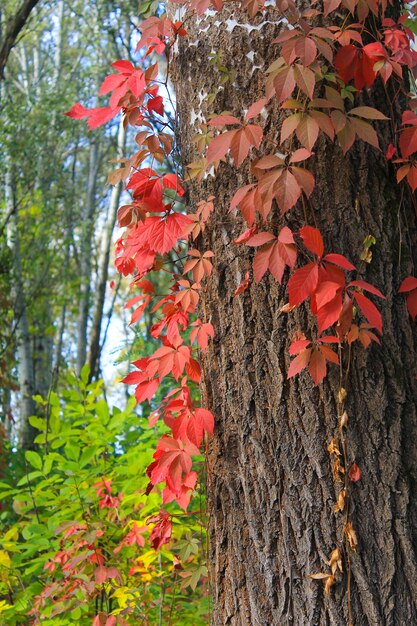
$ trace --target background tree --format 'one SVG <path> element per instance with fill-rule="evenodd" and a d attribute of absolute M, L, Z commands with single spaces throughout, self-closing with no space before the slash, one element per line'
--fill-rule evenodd
<path fill-rule="evenodd" d="M 23 31 L 9 58 L 5 80 L 1 83 L 2 123 L 0 142 L 6 157 L 0 167 L 3 194 L 1 226 L 2 250 L 11 306 L 14 312 L 5 318 L 1 354 L 10 356 L 4 363 L 10 388 L 19 385 L 18 404 L 11 402 L 10 392 L 4 395 L 3 414 L 10 415 L 12 404 L 21 446 L 31 448 L 36 431 L 28 423 L 28 417 L 43 408 L 34 404 L 32 397 L 36 394 L 46 397 L 52 388 L 57 388 L 60 370 L 76 363 L 79 372 L 87 358 L 87 345 L 100 346 L 101 310 L 105 305 L 104 298 L 114 222 L 115 202 L 111 189 L 105 185 L 109 160 L 122 156 L 124 141 L 117 141 L 118 124 L 111 125 L 105 133 L 101 130 L 75 129 L 63 113 L 78 96 L 94 92 L 103 69 L 103 49 L 107 49 L 108 63 L 114 56 L 129 55 L 135 35 L 129 16 L 133 9 L 127 2 L 122 9 L 111 3 L 91 3 L 88 20 L 79 2 L 63 2 L 55 4 L 43 2 L 35 9 L 29 26 Z M 96 286 L 102 296 L 96 304 L 95 322 L 92 326 L 92 294 Z M 5 24 L 15 8 L 10 3 L 2 16 Z M 14 352 L 17 358 L 15 364 L 10 357 Z M 98 263 L 100 246 L 103 261 Z M 96 356 L 95 372 L 100 369 Z M 93 328 L 95 339 L 89 339 Z"/>

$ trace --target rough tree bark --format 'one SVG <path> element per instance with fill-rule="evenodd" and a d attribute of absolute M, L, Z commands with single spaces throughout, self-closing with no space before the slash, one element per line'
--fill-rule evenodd
<path fill-rule="evenodd" d="M 208 447 L 208 496 L 210 520 L 213 626 L 341 626 L 348 623 L 345 575 L 325 598 L 322 584 L 307 577 L 311 573 L 329 570 L 327 562 L 336 541 L 335 490 L 327 447 L 337 429 L 337 371 L 332 369 L 322 387 L 315 387 L 306 373 L 287 381 L 289 341 L 298 326 L 307 332 L 312 323 L 307 314 L 279 314 L 287 300 L 286 289 L 268 277 L 236 299 L 231 295 L 251 265 L 251 253 L 231 243 L 242 231 L 242 221 L 227 211 L 232 193 L 248 181 L 248 172 L 221 163 L 216 179 L 208 178 L 189 187 L 192 205 L 214 192 L 216 199 L 215 213 L 204 236 L 203 248 L 215 251 L 214 269 L 199 311 L 215 326 L 216 339 L 202 360 L 206 400 L 216 419 L 215 434 Z M 414 202 L 396 186 L 393 169 L 373 149 L 357 143 L 345 158 L 340 149 L 323 139 L 315 151 L 314 164 L 317 186 L 312 200 L 316 211 L 307 215 L 310 224 L 316 223 L 324 235 L 327 250 L 344 254 L 357 264 L 365 235 L 376 236 L 372 264 L 363 268 L 362 277 L 378 286 L 388 296 L 383 306 L 384 330 L 383 345 L 355 351 L 350 375 L 347 401 L 349 458 L 362 468 L 362 479 L 352 487 L 352 519 L 360 543 L 353 559 L 351 600 L 355 626 L 398 626 L 417 623 L 417 387 L 417 339 L 401 296 L 396 295 L 401 281 L 417 264 L 417 222 Z M 250 20 L 228 8 L 195 24 L 187 20 L 188 39 L 180 47 L 175 59 L 174 81 L 179 108 L 181 150 L 186 164 L 197 158 L 191 139 L 208 113 L 227 111 L 237 114 L 263 94 L 262 70 L 279 54 L 271 42 L 281 28 L 271 10 L 263 19 Z M 209 52 L 221 50 L 225 67 L 236 70 L 236 79 L 219 90 L 213 108 L 207 108 L 207 94 L 218 90 L 219 74 L 208 62 Z M 276 213 L 273 219 L 296 229 L 306 222 L 300 207 L 283 218 Z M 380 81 L 366 97 L 366 104 L 388 109 Z M 279 138 L 278 113 L 266 126 L 269 138 Z M 390 141 L 389 126 L 379 125 L 378 131 L 386 134 L 382 143 Z"/>

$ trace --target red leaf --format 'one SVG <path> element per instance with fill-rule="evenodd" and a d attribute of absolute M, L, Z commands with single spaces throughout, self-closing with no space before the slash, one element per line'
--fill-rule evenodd
<path fill-rule="evenodd" d="M 292 361 L 288 370 L 287 377 L 288 379 L 294 376 L 299 373 L 304 369 L 305 369 L 309 362 L 312 349 L 308 348 L 298 354 Z"/>
<path fill-rule="evenodd" d="M 250 228 L 245 231 L 234 240 L 233 241 L 234 244 L 237 245 L 245 243 L 250 239 L 251 239 L 254 234 L 256 234 L 257 228 L 256 226 Z"/>
<path fill-rule="evenodd" d="M 338 50 L 334 62 L 335 66 L 339 74 L 345 83 L 347 83 L 354 77 L 359 48 L 351 44 L 343 46 Z"/>
<path fill-rule="evenodd" d="M 204 351 L 206 350 L 208 343 L 208 337 L 214 337 L 214 329 L 211 323 L 201 323 L 199 319 L 191 325 L 194 327 L 190 334 L 190 339 L 192 343 L 197 337 L 197 341 L 201 349 Z"/>
<path fill-rule="evenodd" d="M 374 147 L 379 149 L 379 143 L 378 136 L 374 128 L 367 122 L 361 119 L 352 118 L 350 121 L 350 125 L 358 137 L 363 141 L 368 143 Z"/>
<path fill-rule="evenodd" d="M 294 64 L 294 77 L 296 81 L 298 87 L 306 94 L 309 99 L 313 99 L 315 84 L 316 82 L 315 73 L 309 68 L 299 64 Z"/>
<path fill-rule="evenodd" d="M 132 372 L 131 372 L 120 381 L 124 383 L 129 385 L 136 384 L 143 382 L 145 376 L 147 375 L 142 372 L 138 371 L 134 371 Z"/>
<path fill-rule="evenodd" d="M 214 417 L 212 413 L 208 410 L 203 408 L 197 408 L 194 413 L 197 420 L 201 426 L 202 429 L 212 435 L 214 431 Z"/>
<path fill-rule="evenodd" d="M 308 115 L 304 115 L 302 119 L 298 125 L 296 129 L 296 135 L 301 144 L 310 151 L 312 150 L 315 144 L 320 130 L 317 121 Z"/>
<path fill-rule="evenodd" d="M 324 345 L 320 345 L 319 348 L 320 351 L 327 361 L 331 362 L 337 365 L 339 364 L 339 358 L 337 354 L 328 346 Z"/>
<path fill-rule="evenodd" d="M 382 318 L 380 313 L 374 304 L 366 297 L 364 295 L 357 292 L 355 292 L 352 294 L 364 316 L 371 326 L 371 327 L 375 327 L 382 335 L 382 329 L 383 327 L 382 322 Z"/>
<path fill-rule="evenodd" d="M 111 65 L 120 73 L 125 75 L 129 75 L 132 74 L 135 69 L 131 62 L 127 60 L 120 60 L 113 62 Z"/>
<path fill-rule="evenodd" d="M 103 125 L 112 119 L 118 114 L 122 107 L 117 106 L 116 108 L 106 107 L 95 108 L 90 110 L 90 118 L 88 121 L 88 126 L 91 130 Z"/>
<path fill-rule="evenodd" d="M 342 309 L 339 315 L 336 331 L 341 341 L 343 341 L 346 334 L 349 330 L 352 324 L 353 314 L 353 308 L 352 301 L 346 293 L 342 308 Z"/>
<path fill-rule="evenodd" d="M 400 135 L 399 141 L 399 145 L 401 152 L 402 157 L 406 158 L 413 154 L 417 151 L 417 126 L 412 126 L 401 130 Z"/>
<path fill-rule="evenodd" d="M 313 153 L 308 150 L 304 148 L 299 148 L 301 149 L 297 149 L 294 153 L 293 152 L 290 159 L 290 163 L 295 163 L 303 161 L 311 157 Z"/>
<path fill-rule="evenodd" d="M 74 119 L 80 119 L 91 116 L 91 110 L 88 109 L 79 103 L 77 103 L 72 106 L 70 110 L 64 113 L 64 115 L 68 116 Z"/>
<path fill-rule="evenodd" d="M 246 291 L 249 285 L 249 272 L 246 272 L 244 280 L 242 281 L 236 289 L 233 294 L 233 297 L 235 297 Z"/>
<path fill-rule="evenodd" d="M 126 77 L 121 74 L 112 74 L 107 76 L 106 76 L 100 88 L 99 94 L 100 96 L 104 95 L 120 86 L 120 85 L 126 81 Z"/>
<path fill-rule="evenodd" d="M 180 197 L 184 195 L 185 191 L 181 185 L 179 176 L 173 173 L 168 173 L 170 174 L 166 174 L 162 177 L 163 187 L 175 190 Z"/>
<path fill-rule="evenodd" d="M 351 263 L 343 255 L 330 253 L 324 256 L 322 260 L 327 261 L 344 269 L 349 271 L 350 270 L 354 270 L 357 268 Z"/>
<path fill-rule="evenodd" d="M 410 276 L 404 279 L 398 291 L 400 293 L 408 293 L 406 301 L 409 313 L 413 320 L 417 317 L 417 278 Z"/>
<path fill-rule="evenodd" d="M 95 570 L 94 572 L 94 576 L 96 584 L 101 584 L 105 582 L 107 578 L 107 571 L 106 567 L 102 566 L 98 566 Z"/>
<path fill-rule="evenodd" d="M 253 247 L 257 247 L 269 242 L 275 239 L 275 235 L 271 233 L 267 232 L 262 232 L 256 234 L 249 238 L 246 242 L 247 245 Z"/>
<path fill-rule="evenodd" d="M 352 482 L 356 482 L 360 480 L 361 476 L 361 471 L 359 467 L 358 467 L 356 463 L 354 463 L 350 468 L 348 474 L 349 480 Z"/>
<path fill-rule="evenodd" d="M 262 127 L 255 125 L 249 125 L 251 126 L 246 126 L 241 129 L 236 131 L 231 141 L 230 148 L 236 166 L 239 167 L 248 155 L 251 146 L 258 148 L 261 142 L 263 134 Z"/>
<path fill-rule="evenodd" d="M 325 282 L 320 282 L 314 295 L 314 299 L 318 310 L 333 300 L 337 292 L 340 288 L 340 284 L 330 281 L 323 281 Z"/>
<path fill-rule="evenodd" d="M 265 97 L 254 102 L 249 108 L 245 116 L 245 121 L 247 121 L 259 115 L 261 112 L 265 107 L 267 103 L 267 99 Z"/>
<path fill-rule="evenodd" d="M 313 380 L 316 385 L 321 383 L 323 379 L 326 375 L 326 360 L 321 351 L 319 350 L 313 349 L 311 355 L 310 361 L 308 366 L 309 372 Z"/>
<path fill-rule="evenodd" d="M 406 300 L 409 313 L 413 320 L 417 317 L 417 289 L 409 293 Z"/>
<path fill-rule="evenodd" d="M 358 287 L 375 295 L 384 299 L 385 299 L 385 297 L 377 288 L 363 280 L 355 280 L 357 281 L 352 281 L 348 286 L 348 287 L 352 287 L 354 286 Z"/>
<path fill-rule="evenodd" d="M 170 541 L 172 532 L 172 522 L 170 517 L 165 511 L 161 511 L 160 516 L 150 518 L 147 523 L 157 521 L 151 532 L 150 536 L 150 540 L 152 547 L 156 550 L 162 546 Z"/>
<path fill-rule="evenodd" d="M 269 264 L 269 260 L 272 250 L 272 243 L 264 248 L 258 250 L 254 258 L 253 264 L 254 278 L 258 284 L 266 272 L 268 268 Z"/>
<path fill-rule="evenodd" d="M 308 198 L 313 191 L 315 184 L 315 180 L 313 174 L 304 168 L 292 166 L 291 171 L 301 189 Z"/>
<path fill-rule="evenodd" d="M 292 231 L 286 226 L 281 229 L 281 230 L 278 236 L 278 239 L 281 243 L 286 244 L 294 244 L 295 242 Z"/>
<path fill-rule="evenodd" d="M 190 358 L 190 362 L 186 364 L 186 372 L 190 379 L 198 384 L 201 380 L 201 370 L 199 362 L 194 359 Z"/>
<path fill-rule="evenodd" d="M 406 278 L 405 278 L 402 283 L 398 291 L 398 293 L 402 293 L 411 291 L 415 289 L 417 289 L 417 278 L 413 277 L 414 276 L 410 276 Z"/>
<path fill-rule="evenodd" d="M 285 247 L 278 242 L 273 245 L 269 259 L 269 269 L 271 273 L 279 284 L 281 284 L 283 275 L 285 269 L 286 263 L 284 259 L 281 254 L 281 249 Z"/>
<path fill-rule="evenodd" d="M 310 226 L 306 226 L 300 229 L 300 235 L 306 248 L 315 254 L 320 258 L 323 255 L 324 249 L 323 239 L 319 230 Z"/>
<path fill-rule="evenodd" d="M 140 224 L 137 230 L 138 234 L 137 241 L 143 245 L 147 244 L 152 251 L 164 254 L 174 248 L 178 239 L 183 238 L 185 229 L 191 222 L 190 218 L 183 214 L 174 212 L 165 219 L 158 217 L 148 217 L 144 222 Z"/>
<path fill-rule="evenodd" d="M 241 125 L 241 121 L 237 118 L 235 116 L 229 115 L 220 115 L 212 118 L 211 118 L 209 122 L 208 122 L 210 126 L 218 126 L 222 127 L 226 125 L 232 125 L 234 124 Z"/>
<path fill-rule="evenodd" d="M 366 106 L 362 106 L 353 108 L 349 111 L 349 115 L 355 115 L 362 118 L 373 120 L 385 120 L 389 119 L 382 113 L 376 109 L 372 107 Z"/>
<path fill-rule="evenodd" d="M 342 47 L 337 52 L 334 63 L 339 74 L 345 83 L 348 83 L 353 77 L 355 86 L 359 91 L 365 86 L 370 87 L 376 79 L 376 73 L 373 68 L 378 61 L 384 61 L 387 56 L 382 46 L 378 41 L 367 45 L 362 48 L 350 44 Z"/>
<path fill-rule="evenodd" d="M 341 290 L 334 298 L 325 305 L 318 309 L 317 316 L 318 331 L 320 333 L 327 329 L 331 326 L 338 321 L 340 314 L 342 310 L 342 295 Z"/>
<path fill-rule="evenodd" d="M 297 306 L 307 299 L 316 289 L 318 282 L 318 263 L 310 263 L 296 270 L 289 280 L 288 284 L 289 300 L 291 306 Z"/>
<path fill-rule="evenodd" d="M 396 147 L 392 144 L 390 143 L 388 147 L 386 152 L 385 157 L 387 161 L 392 159 L 395 155 L 397 151 Z"/>
<path fill-rule="evenodd" d="M 138 404 L 146 400 L 150 401 L 155 394 L 159 386 L 160 382 L 159 378 L 153 378 L 153 379 L 145 381 L 141 383 L 136 387 L 135 392 L 135 397 Z"/>
<path fill-rule="evenodd" d="M 211 141 L 208 147 L 207 156 L 207 163 L 209 164 L 218 161 L 224 157 L 229 150 L 233 139 L 238 130 L 231 130 L 220 134 L 213 139 Z"/>
<path fill-rule="evenodd" d="M 295 87 L 294 69 L 291 65 L 290 67 L 286 67 L 278 73 L 275 77 L 273 82 L 276 93 L 277 98 L 279 103 L 280 103 L 290 97 Z"/>
<path fill-rule="evenodd" d="M 294 175 L 288 170 L 284 170 L 279 178 L 279 180 L 274 188 L 274 195 L 282 214 L 284 213 L 295 205 L 301 194 L 301 188 Z"/>
<path fill-rule="evenodd" d="M 297 339 L 291 342 L 289 349 L 289 354 L 292 356 L 298 354 L 307 348 L 311 343 L 311 341 L 307 339 Z"/>

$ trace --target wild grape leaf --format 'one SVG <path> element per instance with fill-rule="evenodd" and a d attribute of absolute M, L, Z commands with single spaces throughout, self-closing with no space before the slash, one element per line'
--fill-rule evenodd
<path fill-rule="evenodd" d="M 310 226 L 305 226 L 300 229 L 300 235 L 306 248 L 312 252 L 320 258 L 322 257 L 324 250 L 324 245 L 321 233 L 318 229 Z"/>
<path fill-rule="evenodd" d="M 353 292 L 352 294 L 356 301 L 362 313 L 371 326 L 375 328 L 382 334 L 383 325 L 382 321 L 382 317 L 376 306 L 365 296 L 358 292 Z"/>
<path fill-rule="evenodd" d="M 296 270 L 288 281 L 288 289 L 290 306 L 297 306 L 306 300 L 315 290 L 317 286 L 319 273 L 317 263 L 310 263 Z"/>

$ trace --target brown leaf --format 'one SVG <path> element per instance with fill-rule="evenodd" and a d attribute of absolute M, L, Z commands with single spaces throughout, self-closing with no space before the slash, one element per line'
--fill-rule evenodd
<path fill-rule="evenodd" d="M 357 544 L 358 542 L 356 533 L 350 521 L 345 526 L 345 527 L 344 531 L 352 551 L 356 551 Z"/>
<path fill-rule="evenodd" d="M 328 563 L 332 571 L 333 577 L 336 573 L 337 569 L 341 572 L 343 572 L 341 557 L 340 551 L 339 548 L 335 548 L 331 553 L 330 555 L 330 559 Z"/>
<path fill-rule="evenodd" d="M 344 509 L 345 505 L 346 493 L 345 489 L 342 489 L 338 497 L 337 502 L 335 506 L 335 512 L 342 512 Z"/>

